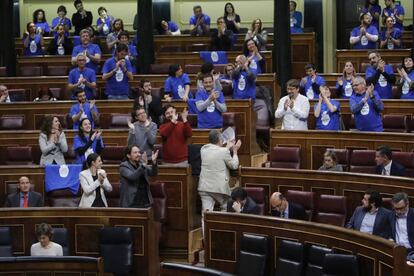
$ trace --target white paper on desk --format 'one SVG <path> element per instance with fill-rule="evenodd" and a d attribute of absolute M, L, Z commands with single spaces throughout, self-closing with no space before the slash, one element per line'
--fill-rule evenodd
<path fill-rule="evenodd" d="M 230 141 L 234 141 L 236 137 L 235 136 L 235 132 L 233 127 L 228 127 L 222 132 L 223 144 L 227 144 Z"/>

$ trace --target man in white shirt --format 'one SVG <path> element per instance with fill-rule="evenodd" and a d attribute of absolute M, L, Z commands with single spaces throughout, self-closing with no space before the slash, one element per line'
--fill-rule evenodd
<path fill-rule="evenodd" d="M 407 252 L 411 251 L 414 247 L 414 208 L 409 208 L 409 203 L 408 196 L 405 192 L 401 192 L 395 194 L 392 199 L 392 203 L 394 211 L 390 217 L 391 229 L 391 238 L 399 245 L 403 246 L 407 248 Z"/>
<path fill-rule="evenodd" d="M 376 174 L 384 175 L 389 176 L 405 176 L 405 167 L 400 164 L 392 160 L 392 151 L 389 147 L 385 146 L 382 146 L 377 149 L 376 154 L 375 160 L 377 165 L 376 168 Z"/>
<path fill-rule="evenodd" d="M 282 129 L 287 130 L 308 130 L 307 120 L 309 113 L 310 106 L 308 98 L 304 96 L 299 93 L 300 86 L 300 82 L 296 79 L 292 79 L 287 82 L 287 96 L 282 97 L 279 102 L 278 107 L 275 113 L 275 117 L 283 119 L 282 125 Z"/>
<path fill-rule="evenodd" d="M 7 103 L 11 102 L 7 87 L 4 85 L 0 85 L 0 103 Z"/>

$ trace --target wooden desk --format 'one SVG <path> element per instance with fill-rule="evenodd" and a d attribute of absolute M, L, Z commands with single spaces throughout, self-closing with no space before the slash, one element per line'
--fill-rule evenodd
<path fill-rule="evenodd" d="M 46 222 L 54 227 L 64 227 L 68 229 L 70 254 L 73 255 L 94 257 L 99 256 L 99 230 L 104 227 L 117 226 L 121 226 L 130 227 L 133 233 L 134 242 L 133 253 L 136 275 L 146 275 L 150 276 L 159 274 L 159 259 L 158 248 L 156 240 L 153 216 L 153 211 L 151 208 L 145 209 L 95 208 L 3 208 L 0 211 L 0 226 L 10 226 L 12 235 L 14 255 L 18 256 L 23 255 L 29 255 L 31 245 L 36 242 L 35 237 L 35 226 L 41 223 Z"/>
<path fill-rule="evenodd" d="M 270 148 L 278 146 L 289 146 L 300 147 L 301 151 L 301 169 L 318 169 L 323 162 L 323 155 L 327 148 L 348 149 L 367 149 L 374 150 L 383 145 L 387 145 L 392 149 L 398 151 L 410 152 L 414 150 L 414 134 L 398 133 L 361 132 L 341 131 L 337 132 L 333 131 L 320 131 L 316 130 L 300 131 L 294 131 L 278 130 L 272 129 L 270 133 Z"/>
<path fill-rule="evenodd" d="M 315 223 L 270 217 L 220 212 L 206 212 L 205 217 L 205 266 L 235 274 L 241 237 L 245 233 L 263 236 L 269 238 L 270 252 L 270 270 L 268 275 L 274 275 L 276 270 L 276 261 L 279 254 L 278 247 L 281 241 L 285 239 L 300 242 L 307 245 L 317 245 L 332 248 L 337 252 L 356 255 L 359 259 L 360 275 L 386 276 L 409 275 L 404 273 L 406 268 L 405 259 L 406 253 L 404 248 L 390 241 L 371 235 L 339 227 Z"/>

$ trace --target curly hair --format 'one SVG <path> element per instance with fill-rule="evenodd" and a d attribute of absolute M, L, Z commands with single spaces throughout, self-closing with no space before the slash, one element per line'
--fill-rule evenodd
<path fill-rule="evenodd" d="M 52 127 L 54 118 L 58 118 L 57 117 L 52 115 L 48 115 L 44 117 L 40 130 L 41 130 L 41 132 L 47 135 L 48 138 L 52 132 Z M 59 131 L 61 131 L 61 125 L 59 128 Z"/>

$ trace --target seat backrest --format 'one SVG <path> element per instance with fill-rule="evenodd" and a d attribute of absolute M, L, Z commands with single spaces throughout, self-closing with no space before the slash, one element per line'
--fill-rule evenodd
<path fill-rule="evenodd" d="M 58 87 L 50 87 L 47 89 L 51 92 L 52 96 L 58 100 L 67 100 L 69 99 L 64 99 L 62 94 L 65 94 L 63 93 L 62 92 L 62 88 Z"/>
<path fill-rule="evenodd" d="M 188 74 L 196 74 L 200 72 L 201 70 L 201 64 L 186 64 L 184 68 L 184 71 Z"/>
<path fill-rule="evenodd" d="M 313 213 L 315 208 L 314 207 L 314 192 L 301 191 L 295 190 L 288 190 L 286 194 L 286 198 L 288 202 L 291 202 L 296 203 L 300 205 L 304 208 L 310 222 L 312 219 Z"/>
<path fill-rule="evenodd" d="M 270 155 L 270 167 L 275 168 L 283 168 L 300 169 L 300 148 L 298 147 L 275 147 L 271 150 Z"/>
<path fill-rule="evenodd" d="M 150 67 L 150 74 L 168 74 L 169 64 L 151 64 Z"/>
<path fill-rule="evenodd" d="M 0 77 L 7 77 L 7 68 L 5 67 L 0 67 Z"/>
<path fill-rule="evenodd" d="M 20 76 L 41 76 L 42 74 L 42 67 L 38 66 L 22 66 L 24 67 L 20 67 Z"/>
<path fill-rule="evenodd" d="M 163 222 L 166 221 L 167 217 L 167 194 L 165 188 L 165 183 L 160 181 L 150 182 L 150 190 L 153 198 L 154 218 L 155 221 L 159 221 Z"/>
<path fill-rule="evenodd" d="M 101 256 L 105 260 L 104 264 L 104 268 L 105 272 L 110 273 L 125 274 L 129 273 L 132 267 L 133 258 L 133 254 L 132 250 L 133 248 L 132 235 L 131 229 L 127 227 L 106 227 L 102 228 L 99 234 L 100 252 Z"/>
<path fill-rule="evenodd" d="M 8 89 L 8 91 L 11 102 L 20 102 L 28 100 L 27 94 L 25 89 Z"/>
<path fill-rule="evenodd" d="M 322 275 L 322 271 L 325 257 L 326 254 L 333 253 L 333 250 L 325 247 L 315 245 L 311 245 L 308 247 L 307 254 L 307 262 L 305 271 L 305 275 L 307 276 Z"/>
<path fill-rule="evenodd" d="M 67 229 L 65 228 L 53 228 L 53 234 L 52 241 L 62 246 L 63 252 L 63 256 L 69 256 L 69 234 Z"/>
<path fill-rule="evenodd" d="M 375 161 L 375 157 L 376 151 L 374 150 L 353 150 L 351 154 L 350 161 L 350 172 L 365 173 L 371 173 L 371 174 L 375 173 L 376 164 Z"/>
<path fill-rule="evenodd" d="M 48 203 L 51 207 L 77 207 L 79 206 L 80 198 L 80 191 L 77 195 L 73 195 L 71 191 L 68 189 L 63 189 L 59 190 L 49 191 L 47 195 Z"/>
<path fill-rule="evenodd" d="M 102 160 L 103 158 L 104 163 L 109 164 L 120 164 L 124 157 L 124 151 L 125 147 L 123 146 L 105 146 L 101 154 Z"/>
<path fill-rule="evenodd" d="M 191 127 L 193 128 L 197 128 L 198 120 L 198 118 L 197 114 L 188 114 L 188 118 L 187 116 L 188 122 L 189 122 Z"/>
<path fill-rule="evenodd" d="M 392 155 L 392 159 L 405 167 L 405 176 L 410 177 L 414 177 L 414 152 L 393 152 Z"/>
<path fill-rule="evenodd" d="M 232 85 L 224 82 L 221 82 L 223 95 L 226 98 L 232 98 L 233 94 L 233 89 Z"/>
<path fill-rule="evenodd" d="M 187 52 L 193 52 L 208 51 L 209 47 L 209 45 L 207 44 L 199 43 L 197 44 L 192 44 L 187 46 Z M 190 74 L 187 70 L 186 72 L 189 74 Z"/>
<path fill-rule="evenodd" d="M 25 119 L 24 115 L 8 115 L 6 116 L 1 116 L 0 119 L 0 130 L 19 130 L 24 129 L 25 123 Z"/>
<path fill-rule="evenodd" d="M 111 192 L 106 192 L 106 198 L 108 206 L 109 207 L 120 207 L 119 203 L 120 199 L 120 182 L 111 182 L 112 190 Z"/>
<path fill-rule="evenodd" d="M 128 121 L 131 117 L 130 114 L 111 114 L 110 124 L 109 128 L 128 128 Z"/>
<path fill-rule="evenodd" d="M 9 227 L 0 227 L 0 257 L 11 257 L 13 256 L 12 245 L 12 241 L 11 232 Z"/>
<path fill-rule="evenodd" d="M 349 159 L 350 151 L 347 149 L 329 149 L 336 154 L 337 158 L 337 164 L 341 165 L 343 167 L 343 171 L 349 171 Z"/>
<path fill-rule="evenodd" d="M 248 234 L 243 234 L 241 239 L 239 257 L 237 261 L 236 268 L 236 274 L 239 276 L 256 276 L 267 275 L 267 265 L 269 246 L 267 237 Z"/>
<path fill-rule="evenodd" d="M 32 165 L 34 164 L 32 158 L 32 148 L 29 146 L 18 146 L 16 147 L 7 147 L 6 152 L 6 165 Z"/>
<path fill-rule="evenodd" d="M 361 73 L 365 73 L 366 68 L 370 66 L 370 63 L 368 63 L 362 62 L 361 64 L 360 62 L 359 71 Z"/>
<path fill-rule="evenodd" d="M 47 68 L 45 74 L 45 75 L 50 76 L 64 76 L 68 75 L 68 69 L 70 69 L 66 66 L 47 66 Z"/>
<path fill-rule="evenodd" d="M 304 247 L 302 243 L 286 240 L 282 240 L 280 244 L 278 249 L 279 255 L 277 260 L 276 269 L 276 276 L 282 276 L 286 275 L 293 276 L 301 276 L 302 274 L 304 263 Z"/>
<path fill-rule="evenodd" d="M 259 210 L 259 215 L 264 215 L 265 213 L 265 204 L 267 201 L 265 197 L 265 192 L 264 188 L 260 187 L 244 187 L 244 189 L 247 193 L 248 196 L 254 200 L 258 207 L 260 211 Z"/>
<path fill-rule="evenodd" d="M 340 276 L 344 275 L 351 276 L 359 276 L 359 269 L 358 264 L 357 257 L 353 255 L 337 254 L 326 254 L 324 259 L 323 270 L 323 275 L 335 276 L 336 275 Z"/>
<path fill-rule="evenodd" d="M 324 195 L 320 195 L 316 202 L 317 207 L 317 211 L 314 220 L 316 222 L 334 225 L 343 227 L 345 223 L 346 217 L 346 196 Z"/>
<path fill-rule="evenodd" d="M 387 209 L 392 211 L 393 209 L 392 202 L 392 198 L 388 198 L 384 197 L 382 199 L 382 206 Z"/>
<path fill-rule="evenodd" d="M 226 127 L 231 127 L 235 128 L 236 126 L 236 124 L 235 119 L 236 121 L 235 113 L 233 112 L 225 112 L 222 114 L 223 118 L 223 129 L 228 128 Z"/>
<path fill-rule="evenodd" d="M 383 124 L 384 132 L 407 132 L 408 125 L 407 127 L 407 125 L 408 115 L 394 114 L 384 114 L 383 119 Z"/>

